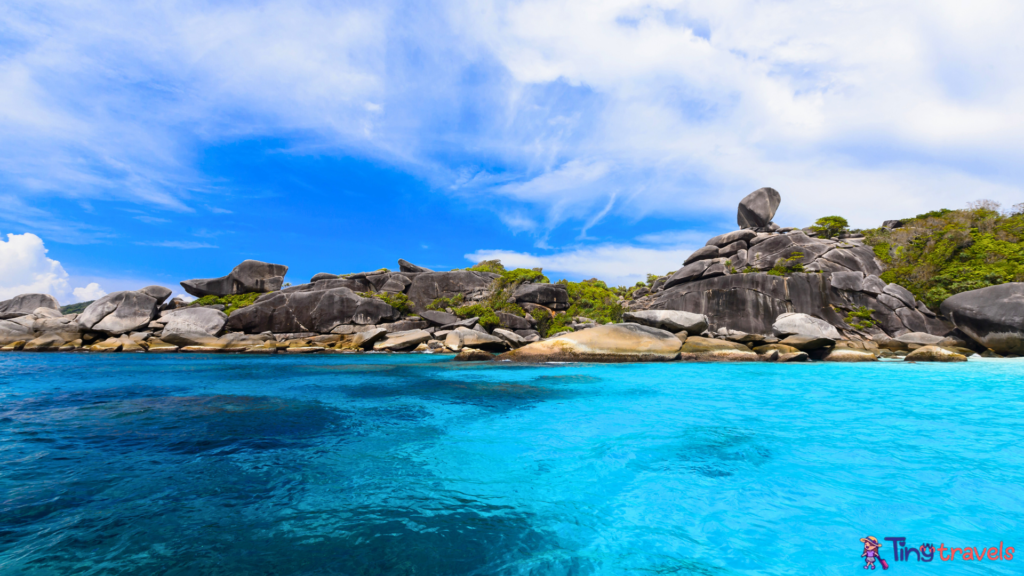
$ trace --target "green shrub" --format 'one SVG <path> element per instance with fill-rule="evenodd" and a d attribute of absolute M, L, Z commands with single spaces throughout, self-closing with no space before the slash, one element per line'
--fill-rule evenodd
<path fill-rule="evenodd" d="M 934 311 L 944 300 L 957 293 L 1003 283 L 1024 281 L 1024 214 L 1000 214 L 998 204 L 988 201 L 979 201 L 962 210 L 935 210 L 904 221 L 903 227 L 893 230 L 882 228 L 864 231 L 866 244 L 872 247 L 879 259 L 886 263 L 888 269 L 880 276 L 884 281 L 901 284 Z"/>
<path fill-rule="evenodd" d="M 799 262 L 805 255 L 801 252 L 794 252 L 787 258 L 778 260 L 771 270 L 766 273 L 770 275 L 785 276 L 794 273 L 805 271 L 803 265 Z"/>
<path fill-rule="evenodd" d="M 860 306 L 850 311 L 845 318 L 846 323 L 856 329 L 860 330 L 864 330 L 878 324 L 876 320 L 873 319 L 872 314 L 874 310 L 864 306 Z"/>
<path fill-rule="evenodd" d="M 500 320 L 492 309 L 486 306 L 479 304 L 474 304 L 453 309 L 455 315 L 464 319 L 474 317 L 479 317 L 478 323 L 488 331 L 500 325 Z"/>
<path fill-rule="evenodd" d="M 462 305 L 465 298 L 463 294 L 458 294 L 450 298 L 438 298 L 432 301 L 426 308 L 429 310 L 440 311 L 444 311 L 448 308 L 456 308 Z"/>
<path fill-rule="evenodd" d="M 575 330 L 571 327 L 573 316 L 569 313 L 557 313 L 549 322 L 545 336 L 548 337 L 561 332 L 571 332 Z"/>
<path fill-rule="evenodd" d="M 484 260 L 465 270 L 467 270 L 499 274 L 506 271 L 500 260 Z"/>
<path fill-rule="evenodd" d="M 848 223 L 845 218 L 838 216 L 827 216 L 818 219 L 815 224 L 810 227 L 819 237 L 830 238 L 837 236 L 842 233 L 848 231 Z"/>
<path fill-rule="evenodd" d="M 209 295 L 201 297 L 191 303 L 189 306 L 207 306 L 221 304 L 225 306 L 224 313 L 229 315 L 235 310 L 252 305 L 256 299 L 263 295 L 262 293 L 246 293 L 246 294 L 219 296 Z"/>
<path fill-rule="evenodd" d="M 359 295 L 366 298 L 376 298 L 383 301 L 403 314 L 408 314 L 413 312 L 415 307 L 414 303 L 404 293 L 392 293 L 384 292 L 380 293 L 366 292 L 359 293 Z"/>

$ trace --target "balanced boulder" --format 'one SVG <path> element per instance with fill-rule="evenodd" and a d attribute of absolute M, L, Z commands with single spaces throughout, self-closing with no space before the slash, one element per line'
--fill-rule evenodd
<path fill-rule="evenodd" d="M 961 331 L 980 344 L 1002 355 L 1010 354 L 1024 355 L 1024 283 L 1008 283 L 960 293 L 947 298 L 940 306 L 941 312 Z"/>
<path fill-rule="evenodd" d="M 210 279 L 197 279 L 182 281 L 181 284 L 187 293 L 199 297 L 208 295 L 223 296 L 236 294 L 273 292 L 281 289 L 288 267 L 284 265 L 266 263 L 254 260 L 245 260 L 231 271 L 227 276 Z"/>
<path fill-rule="evenodd" d="M 59 304 L 55 297 L 48 294 L 21 294 L 10 299 L 0 302 L 0 320 L 4 320 L 30 314 L 40 307 L 59 310 Z"/>
<path fill-rule="evenodd" d="M 401 272 L 411 272 L 415 273 L 428 272 L 434 272 L 431 269 L 416 265 L 409 262 L 403 259 L 399 259 L 398 262 Z"/>
<path fill-rule="evenodd" d="M 554 362 L 558 361 L 601 362 L 668 361 L 678 359 L 682 342 L 670 332 L 634 323 L 602 325 L 527 345 L 502 355 L 500 359 L 523 362 Z"/>
<path fill-rule="evenodd" d="M 781 202 L 781 195 L 774 189 L 766 187 L 757 190 L 749 194 L 741 200 L 738 207 L 737 222 L 741 228 L 764 228 L 770 225 Z"/>

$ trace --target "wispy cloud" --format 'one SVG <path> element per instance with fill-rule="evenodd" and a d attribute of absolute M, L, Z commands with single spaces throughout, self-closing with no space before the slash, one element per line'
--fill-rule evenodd
<path fill-rule="evenodd" d="M 95 202 L 109 197 L 186 212 L 219 192 L 199 169 L 198 152 L 210 144 L 255 137 L 285 137 L 294 153 L 356 155 L 393 164 L 469 201 L 499 197 L 508 227 L 544 237 L 550 229 L 572 221 L 586 240 L 588 227 L 606 217 L 720 217 L 748 191 L 767 184 L 784 193 L 779 221 L 801 226 L 826 213 L 841 212 L 859 226 L 985 196 L 1011 205 L 1019 199 L 1024 171 L 1023 51 L 1012 50 L 1024 21 L 1024 5 L 1010 0 L 974 4 L 945 0 L 924 4 L 872 1 L 843 6 L 806 0 L 772 4 L 750 0 L 717 3 L 614 1 L 513 2 L 450 0 L 437 5 L 395 2 L 329 3 L 275 0 L 252 3 L 151 3 L 128 7 L 111 3 L 43 1 L 9 5 L 1 17 L 6 39 L 0 66 L 0 185 L 33 194 L 58 194 Z"/>
<path fill-rule="evenodd" d="M 134 244 L 145 246 L 163 247 L 167 248 L 188 249 L 219 248 L 217 246 L 206 243 L 190 241 L 163 241 L 161 242 L 137 242 Z"/>
<path fill-rule="evenodd" d="M 146 223 L 153 224 L 167 223 L 172 222 L 167 219 L 148 216 L 136 216 L 135 219 Z"/>
<path fill-rule="evenodd" d="M 664 274 L 678 269 L 693 250 L 679 247 L 663 248 L 648 248 L 629 245 L 608 244 L 599 246 L 575 248 L 545 255 L 503 250 L 480 250 L 464 256 L 473 263 L 485 260 L 499 259 L 506 267 L 543 268 L 549 277 L 561 274 L 576 279 L 595 277 L 616 285 L 631 285 L 641 280 L 645 280 L 648 273 Z"/>

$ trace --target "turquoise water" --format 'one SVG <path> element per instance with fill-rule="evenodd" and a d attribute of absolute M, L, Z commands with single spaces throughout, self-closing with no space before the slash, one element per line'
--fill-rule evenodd
<path fill-rule="evenodd" d="M 913 547 L 925 542 L 959 547 L 1020 546 L 1019 557 L 1006 561 L 895 562 L 888 541 L 881 554 L 894 573 L 1024 574 L 1024 360 L 979 360 L 953 365 L 889 362 L 843 365 L 697 364 L 500 366 L 459 364 L 426 355 L 295 356 L 280 357 L 35 354 L 0 354 L 0 574 L 702 574 L 863 574 L 860 537 L 904 536 Z"/>

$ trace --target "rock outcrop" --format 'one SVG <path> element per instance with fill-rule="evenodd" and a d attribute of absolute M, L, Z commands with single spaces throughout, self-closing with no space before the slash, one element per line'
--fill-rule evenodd
<path fill-rule="evenodd" d="M 141 291 L 123 291 L 112 293 L 102 297 L 91 304 L 77 317 L 77 322 L 83 329 L 106 333 L 115 336 L 139 330 L 146 327 L 156 315 L 159 301 L 156 297 Z"/>
<path fill-rule="evenodd" d="M 451 298 L 461 294 L 472 300 L 474 296 L 481 296 L 490 289 L 497 274 L 465 270 L 456 270 L 448 272 L 428 272 L 416 274 L 405 293 L 411 301 L 415 304 L 417 311 L 422 311 L 436 299 L 441 298 Z"/>
<path fill-rule="evenodd" d="M 941 312 L 962 332 L 983 346 L 999 354 L 1024 355 L 1024 283 L 1008 283 L 960 293 L 947 298 L 940 306 Z"/>
<path fill-rule="evenodd" d="M 633 323 L 602 325 L 527 345 L 504 354 L 498 358 L 519 362 L 612 362 L 667 361 L 678 359 L 682 342 L 670 332 Z"/>
<path fill-rule="evenodd" d="M 709 326 L 707 317 L 701 314 L 671 310 L 647 310 L 643 311 L 626 312 L 623 317 L 624 321 L 637 323 L 665 330 L 674 333 L 685 331 L 689 334 L 699 334 L 705 331 Z"/>
<path fill-rule="evenodd" d="M 781 338 L 794 335 L 806 336 L 839 340 L 841 336 L 834 326 L 823 320 L 803 313 L 785 313 L 778 316 L 772 326 L 772 331 Z"/>
<path fill-rule="evenodd" d="M 569 306 L 569 296 L 567 288 L 563 285 L 559 284 L 531 284 L 520 285 L 516 290 L 514 296 L 517 303 L 521 304 L 525 303 L 541 305 L 552 310 L 566 310 Z"/>
<path fill-rule="evenodd" d="M 280 264 L 273 264 L 252 260 L 245 260 L 231 271 L 227 276 L 210 279 L 197 279 L 182 281 L 181 284 L 185 291 L 194 296 L 200 297 L 209 295 L 222 296 L 237 294 L 274 292 L 281 289 L 288 267 Z"/>
<path fill-rule="evenodd" d="M 60 306 L 56 298 L 48 294 L 22 294 L 8 300 L 0 302 L 0 321 L 27 315 L 32 313 L 38 308 L 47 308 L 59 311 Z"/>
<path fill-rule="evenodd" d="M 227 326 L 229 330 L 250 333 L 259 333 L 267 331 L 274 333 L 312 332 L 324 334 L 330 333 L 337 326 L 347 324 L 375 325 L 381 323 L 400 319 L 401 315 L 397 310 L 379 299 L 361 297 L 348 288 L 336 288 L 327 290 L 283 293 L 279 292 L 261 297 L 252 305 L 237 310 L 229 316 Z"/>

